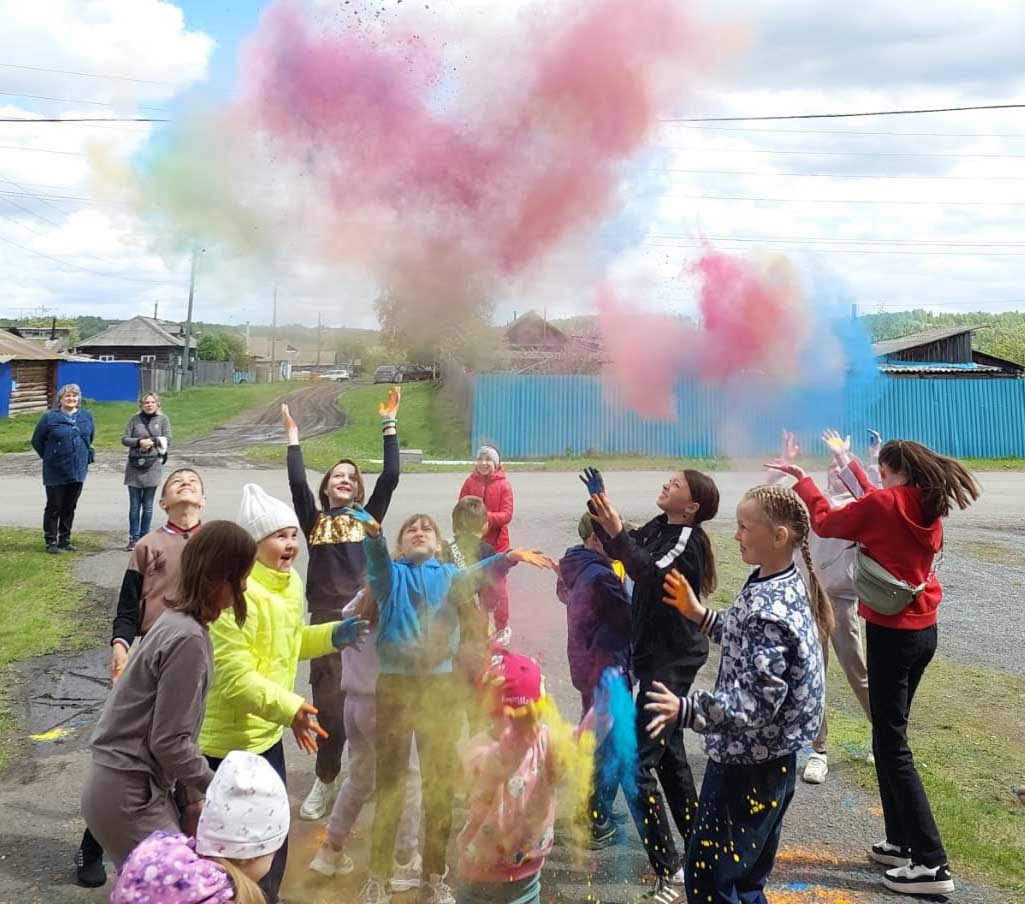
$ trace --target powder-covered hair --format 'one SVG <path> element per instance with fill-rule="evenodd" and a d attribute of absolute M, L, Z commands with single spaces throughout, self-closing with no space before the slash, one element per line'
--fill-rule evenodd
<path fill-rule="evenodd" d="M 793 546 L 800 550 L 807 571 L 811 608 L 823 646 L 827 645 L 834 623 L 832 606 L 814 570 L 809 547 L 809 537 L 811 530 L 809 515 L 804 503 L 792 489 L 779 485 L 765 485 L 751 488 L 743 498 L 757 502 L 761 508 L 767 522 L 773 527 L 785 527 L 789 532 Z"/>

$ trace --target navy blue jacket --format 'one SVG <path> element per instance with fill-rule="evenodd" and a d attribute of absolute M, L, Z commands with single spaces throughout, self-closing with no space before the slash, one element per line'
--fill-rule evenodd
<path fill-rule="evenodd" d="M 43 463 L 43 483 L 47 486 L 55 486 L 73 483 L 84 482 L 92 455 L 92 446 L 95 430 L 92 415 L 88 410 L 80 409 L 71 416 L 59 409 L 45 412 L 40 418 L 33 433 L 31 444 Z"/>
<path fill-rule="evenodd" d="M 631 626 L 631 604 L 623 583 L 613 570 L 610 559 L 582 545 L 568 548 L 559 565 L 558 596 L 567 607 L 567 648 L 572 684 L 589 701 L 604 669 L 611 666 L 626 669 L 629 665 Z"/>

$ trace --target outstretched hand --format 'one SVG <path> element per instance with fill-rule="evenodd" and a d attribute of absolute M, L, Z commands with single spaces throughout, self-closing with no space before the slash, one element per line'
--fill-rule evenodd
<path fill-rule="evenodd" d="M 869 447 L 870 456 L 873 460 L 877 460 L 882 446 L 882 437 L 880 433 L 873 429 L 868 429 L 868 433 L 870 438 Z"/>
<path fill-rule="evenodd" d="M 622 519 L 609 500 L 607 495 L 604 491 L 597 494 L 592 494 L 588 503 L 588 509 L 593 521 L 597 522 L 609 536 L 615 538 L 623 531 Z"/>
<path fill-rule="evenodd" d="M 359 649 L 370 630 L 370 625 L 368 621 L 358 616 L 353 616 L 338 622 L 332 632 L 331 638 L 334 646 L 338 649 L 349 646 Z"/>
<path fill-rule="evenodd" d="M 829 449 L 833 456 L 835 461 L 842 467 L 846 467 L 850 462 L 851 436 L 842 437 L 835 429 L 828 429 L 822 434 L 822 439 Z"/>
<path fill-rule="evenodd" d="M 666 574 L 663 585 L 664 596 L 663 603 L 676 609 L 686 618 L 695 623 L 700 623 L 704 618 L 707 612 L 706 607 L 701 604 L 687 580 L 677 569 L 673 569 Z"/>
<path fill-rule="evenodd" d="M 399 386 L 394 386 L 390 391 L 385 402 L 380 403 L 378 407 L 379 417 L 385 420 L 396 420 L 400 405 L 401 397 L 401 390 Z"/>
<path fill-rule="evenodd" d="M 589 496 L 605 493 L 605 486 L 603 476 L 598 468 L 591 467 L 586 467 L 578 477 L 584 483 L 587 488 Z"/>
<path fill-rule="evenodd" d="M 363 524 L 368 534 L 375 538 L 381 535 L 381 527 L 374 517 L 360 505 L 354 504 L 344 508 L 341 513 L 349 516 Z"/>
<path fill-rule="evenodd" d="M 803 479 L 806 475 L 803 468 L 781 459 L 776 459 L 763 464 L 764 468 L 782 473 L 793 477 L 798 480 Z"/>
<path fill-rule="evenodd" d="M 647 724 L 646 729 L 650 737 L 657 737 L 667 725 L 679 719 L 681 707 L 681 699 L 660 682 L 652 681 L 653 690 L 648 691 L 646 695 L 648 700 L 644 707 L 646 711 L 656 713 L 655 717 Z"/>
<path fill-rule="evenodd" d="M 281 405 L 282 423 L 290 444 L 297 444 L 299 435 L 297 423 L 291 415 L 288 405 L 284 403 Z"/>
<path fill-rule="evenodd" d="M 303 700 L 291 723 L 291 728 L 299 748 L 306 752 L 315 754 L 318 750 L 317 737 L 324 738 L 329 737 L 328 733 L 316 720 L 317 708 Z"/>
<path fill-rule="evenodd" d="M 794 462 L 800 454 L 800 448 L 794 433 L 785 429 L 782 434 L 783 438 L 782 447 L 782 459 L 788 462 Z"/>
<path fill-rule="evenodd" d="M 558 565 L 556 561 L 546 554 L 538 550 L 524 549 L 518 548 L 507 551 L 506 555 L 507 559 L 514 564 L 521 562 L 539 568 L 549 569 L 559 574 Z"/>

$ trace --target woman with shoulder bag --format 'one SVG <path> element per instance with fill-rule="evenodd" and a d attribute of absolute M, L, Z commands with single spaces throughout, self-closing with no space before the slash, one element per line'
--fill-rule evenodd
<path fill-rule="evenodd" d="M 161 482 L 162 464 L 166 461 L 171 429 L 169 419 L 160 410 L 159 395 L 150 391 L 139 398 L 140 410 L 127 423 L 121 443 L 129 449 L 124 481 L 129 493 L 129 535 L 126 550 L 133 550 L 138 541 L 150 531 L 155 493 Z"/>
<path fill-rule="evenodd" d="M 885 442 L 878 455 L 882 488 L 874 488 L 858 463 L 851 459 L 839 435 L 826 435 L 837 464 L 859 483 L 866 493 L 842 508 L 832 509 L 815 484 L 799 467 L 782 461 L 770 466 L 798 478 L 795 490 L 808 506 L 813 530 L 821 537 L 845 539 L 858 544 L 854 581 L 861 615 L 867 622 L 867 662 L 873 734 L 873 747 L 887 838 L 871 847 L 870 859 L 887 866 L 883 881 L 888 889 L 903 894 L 950 895 L 954 889 L 946 854 L 907 740 L 907 726 L 914 694 L 937 648 L 937 611 L 943 591 L 935 572 L 943 542 L 943 520 L 955 506 L 964 510 L 982 492 L 976 480 L 960 463 L 911 440 Z"/>

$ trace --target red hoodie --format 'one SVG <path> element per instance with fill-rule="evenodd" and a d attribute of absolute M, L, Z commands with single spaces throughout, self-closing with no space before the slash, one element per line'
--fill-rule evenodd
<path fill-rule="evenodd" d="M 860 602 L 859 613 L 867 621 L 884 627 L 908 630 L 924 629 L 936 623 L 938 606 L 942 598 L 942 587 L 932 570 L 935 556 L 942 547 L 943 537 L 942 519 L 936 518 L 926 526 L 919 488 L 908 486 L 879 489 L 873 486 L 858 463 L 852 461 L 850 469 L 865 490 L 866 494 L 841 508 L 833 509 L 809 476 L 796 483 L 794 490 L 808 506 L 813 531 L 821 537 L 845 539 L 859 543 L 870 557 L 897 577 L 916 586 L 926 581 L 926 587 L 913 603 L 894 617 L 882 615 Z"/>
<path fill-rule="evenodd" d="M 486 478 L 473 471 L 465 481 L 458 497 L 475 496 L 482 498 L 487 509 L 488 527 L 482 541 L 491 545 L 498 552 L 506 552 L 510 547 L 508 526 L 513 516 L 513 494 L 511 486 L 505 475 L 504 469 L 498 467 L 491 476 Z"/>

